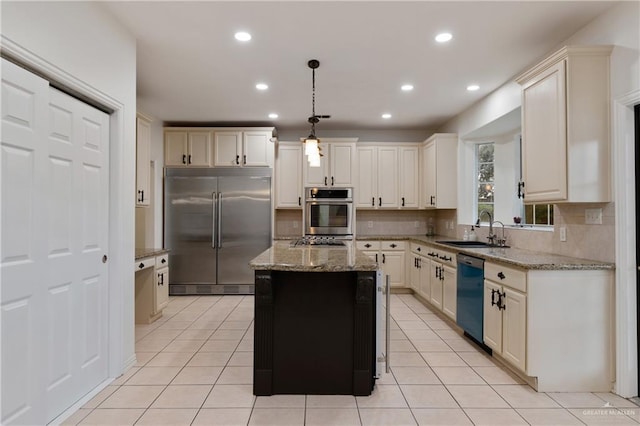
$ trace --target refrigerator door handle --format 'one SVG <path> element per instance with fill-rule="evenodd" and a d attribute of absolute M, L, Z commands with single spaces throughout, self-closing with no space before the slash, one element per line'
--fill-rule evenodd
<path fill-rule="evenodd" d="M 211 246 L 214 250 L 216 247 L 216 217 L 217 209 L 216 207 L 218 199 L 217 194 L 218 193 L 214 192 L 212 194 L 212 235 Z"/>
<path fill-rule="evenodd" d="M 217 245 L 218 249 L 222 248 L 221 228 L 222 222 L 222 203 L 223 193 L 219 191 L 217 202 L 218 202 L 217 213 Z"/>

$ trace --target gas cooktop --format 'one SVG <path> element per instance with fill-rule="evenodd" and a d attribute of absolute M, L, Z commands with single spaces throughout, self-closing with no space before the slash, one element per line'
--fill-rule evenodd
<path fill-rule="evenodd" d="M 345 244 L 343 240 L 337 239 L 333 237 L 304 237 L 295 241 L 291 245 L 292 247 L 309 246 L 344 246 Z"/>

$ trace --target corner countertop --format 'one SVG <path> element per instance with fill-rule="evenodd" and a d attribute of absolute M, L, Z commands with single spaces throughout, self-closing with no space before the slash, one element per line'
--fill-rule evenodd
<path fill-rule="evenodd" d="M 168 249 L 160 248 L 135 248 L 135 261 L 145 258 L 149 257 L 156 256 L 168 253 L 169 251 Z"/>
<path fill-rule="evenodd" d="M 495 261 L 529 270 L 615 270 L 615 264 L 554 254 L 515 248 L 490 247 L 482 248 L 472 248 L 454 247 L 436 242 L 439 241 L 456 239 L 448 236 L 400 235 L 368 235 L 364 236 L 357 236 L 357 240 L 361 241 L 392 240 L 407 240 L 418 243 L 423 243 L 444 250 L 457 253 L 462 253 L 481 258 L 487 261 Z"/>
<path fill-rule="evenodd" d="M 345 242 L 345 246 L 307 246 L 291 247 L 292 240 L 274 241 L 272 246 L 252 260 L 249 264 L 253 270 L 271 270 L 305 272 L 335 272 L 358 271 L 375 271 L 378 267 L 377 263 L 361 252 L 357 250 L 354 242 Z"/>

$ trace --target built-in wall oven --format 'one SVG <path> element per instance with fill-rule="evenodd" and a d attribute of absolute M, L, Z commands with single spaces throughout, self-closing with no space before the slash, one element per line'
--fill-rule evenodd
<path fill-rule="evenodd" d="M 354 237 L 355 222 L 353 204 L 353 188 L 341 188 L 307 187 L 305 190 L 305 236 L 328 236 L 337 238 L 350 239 Z"/>

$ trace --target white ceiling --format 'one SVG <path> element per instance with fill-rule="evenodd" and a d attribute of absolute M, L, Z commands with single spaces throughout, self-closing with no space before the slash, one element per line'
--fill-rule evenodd
<path fill-rule="evenodd" d="M 372 129 L 399 130 L 434 129 L 464 110 L 549 53 L 567 38 L 615 3 L 610 1 L 494 2 L 472 1 L 414 2 L 323 2 L 319 1 L 287 2 L 187 2 L 102 2 L 137 38 L 138 109 L 166 122 L 183 123 L 274 125 L 279 129 L 309 129 L 306 120 L 311 113 L 311 70 L 306 66 L 309 59 L 318 59 L 321 64 L 316 73 L 316 113 L 333 115 L 317 125 L 319 136 L 323 129 Z M 244 44 L 234 40 L 234 33 L 240 30 L 250 31 L 254 39 Z M 446 44 L 435 43 L 434 36 L 441 31 L 452 32 L 453 40 Z M 257 82 L 269 83 L 269 90 L 262 92 L 254 89 Z M 401 92 L 400 85 L 410 82 L 416 88 L 411 92 Z M 465 87 L 473 82 L 481 86 L 477 92 L 468 92 Z M 393 114 L 390 120 L 380 118 L 385 111 Z M 272 111 L 280 115 L 275 121 L 267 117 Z"/>

